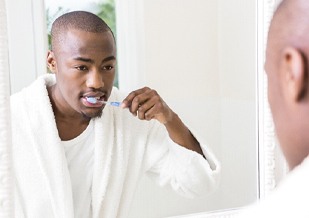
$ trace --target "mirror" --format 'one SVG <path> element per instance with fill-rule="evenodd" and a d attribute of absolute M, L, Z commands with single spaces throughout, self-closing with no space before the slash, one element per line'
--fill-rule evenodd
<path fill-rule="evenodd" d="M 170 106 L 178 113 L 189 127 L 194 129 L 207 140 L 209 145 L 222 164 L 222 174 L 220 186 L 212 195 L 201 199 L 185 199 L 164 188 L 158 188 L 146 177 L 142 179 L 133 203 L 130 217 L 163 217 L 230 209 L 244 206 L 259 198 L 261 187 L 260 179 L 273 177 L 272 170 L 259 171 L 258 158 L 259 145 L 264 142 L 258 134 L 261 109 L 258 103 L 265 100 L 258 93 L 262 78 L 258 77 L 259 62 L 258 55 L 258 32 L 256 27 L 259 8 L 263 11 L 267 11 L 267 4 L 274 4 L 255 0 L 196 0 L 192 1 L 178 0 L 162 0 L 150 1 L 136 0 L 136 4 L 118 0 L 116 4 L 118 50 L 119 54 L 119 88 L 127 90 L 146 85 L 156 89 Z M 28 0 L 15 7 L 17 0 L 7 2 L 10 60 L 19 60 L 25 64 L 10 64 L 12 94 L 27 85 L 46 70 L 45 61 L 47 46 L 45 12 L 44 2 Z M 19 25 L 18 14 L 23 14 L 25 25 Z M 264 185 L 265 190 L 273 189 L 274 183 Z M 267 167 L 268 161 L 273 161 L 272 156 L 261 163 Z M 270 136 L 270 141 L 275 137 Z M 27 51 L 26 55 L 21 51 Z M 268 6 L 273 9 L 274 5 Z"/>
<path fill-rule="evenodd" d="M 140 77 L 143 83 L 158 90 L 164 98 L 185 121 L 190 127 L 194 129 L 207 140 L 209 145 L 218 157 L 222 165 L 222 172 L 221 183 L 217 191 L 210 196 L 201 199 L 191 200 L 180 198 L 170 190 L 157 188 L 147 177 L 144 178 L 134 202 L 131 217 L 139 217 L 140 212 L 146 217 L 162 217 L 196 213 L 240 207 L 248 204 L 258 199 L 257 130 L 257 33 L 256 29 L 257 15 L 256 1 L 226 0 L 203 1 L 155 0 L 157 1 L 143 1 L 143 24 L 137 24 L 143 28 L 137 28 L 137 35 L 144 35 L 144 47 L 138 50 L 144 54 L 137 60 L 142 60 L 144 64 Z M 130 69 L 128 66 L 122 69 Z M 143 33 L 138 31 L 143 29 Z M 120 76 L 120 86 L 122 81 Z M 118 35 L 122 33 L 118 31 Z"/>

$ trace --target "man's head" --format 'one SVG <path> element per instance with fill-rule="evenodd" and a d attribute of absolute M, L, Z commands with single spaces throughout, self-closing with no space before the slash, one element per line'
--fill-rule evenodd
<path fill-rule="evenodd" d="M 64 39 L 64 34 L 67 30 L 72 29 L 83 30 L 81 31 L 96 33 L 110 32 L 113 34 L 110 28 L 102 19 L 95 15 L 89 12 L 83 11 L 74 11 L 65 14 L 57 18 L 52 25 L 51 32 L 51 44 L 52 50 L 56 50 L 59 45 L 61 46 Z"/>
<path fill-rule="evenodd" d="M 116 58 L 116 49 L 114 37 L 111 30 L 104 21 L 92 13 L 81 11 L 75 11 L 63 15 L 56 19 L 52 26 L 51 34 L 52 36 L 52 50 L 48 52 L 47 61 L 48 66 L 51 72 L 55 73 L 57 82 L 51 89 L 52 93 L 51 98 L 60 113 L 74 116 L 79 114 L 85 117 L 93 117 L 100 116 L 104 106 L 99 104 L 91 104 L 86 101 L 86 97 L 96 97 L 106 101 L 110 95 L 112 88 L 115 74 Z"/>
<path fill-rule="evenodd" d="M 308 68 L 309 46 L 309 0 L 284 0 L 278 7 L 273 17 L 269 31 L 266 55 L 266 62 L 265 67 L 268 78 L 268 97 L 274 120 L 277 135 L 282 149 L 291 169 L 300 164 L 309 153 L 309 83 L 308 79 L 309 73 Z"/>

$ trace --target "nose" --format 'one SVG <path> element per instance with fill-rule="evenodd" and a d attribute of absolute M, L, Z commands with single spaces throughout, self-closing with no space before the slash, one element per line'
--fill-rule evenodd
<path fill-rule="evenodd" d="M 98 89 L 104 87 L 104 84 L 102 76 L 98 70 L 93 70 L 89 72 L 88 71 L 88 75 L 87 79 L 86 84 L 88 88 Z"/>

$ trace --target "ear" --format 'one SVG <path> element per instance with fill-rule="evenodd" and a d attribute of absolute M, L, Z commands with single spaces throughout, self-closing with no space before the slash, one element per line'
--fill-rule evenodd
<path fill-rule="evenodd" d="M 291 47 L 290 47 L 283 49 L 283 55 L 281 59 L 281 67 L 283 74 L 283 78 L 284 82 L 283 87 L 287 87 L 287 94 L 291 100 L 296 101 L 300 101 L 305 97 L 307 90 L 307 76 L 306 64 L 305 59 L 300 51 L 295 48 Z"/>
<path fill-rule="evenodd" d="M 49 69 L 52 73 L 55 73 L 56 71 L 56 61 L 54 55 L 55 54 L 51 51 L 48 51 L 47 56 L 47 65 Z"/>

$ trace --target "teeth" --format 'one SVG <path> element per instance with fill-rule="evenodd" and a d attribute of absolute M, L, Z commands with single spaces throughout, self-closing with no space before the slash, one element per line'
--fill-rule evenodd
<path fill-rule="evenodd" d="M 90 103 L 94 104 L 98 102 L 96 101 L 100 99 L 100 97 L 99 97 L 86 97 L 86 100 Z"/>

